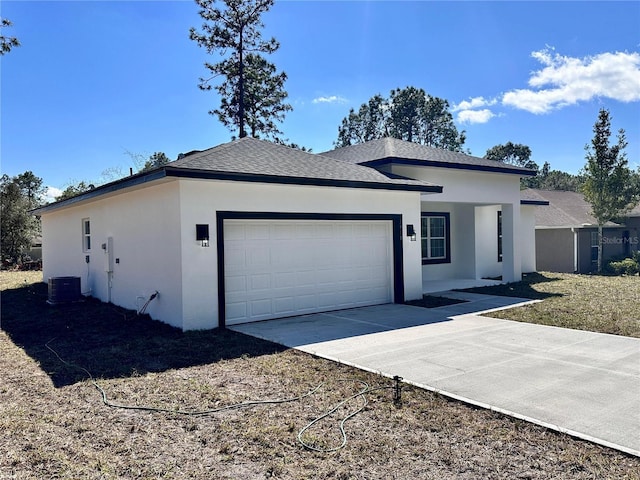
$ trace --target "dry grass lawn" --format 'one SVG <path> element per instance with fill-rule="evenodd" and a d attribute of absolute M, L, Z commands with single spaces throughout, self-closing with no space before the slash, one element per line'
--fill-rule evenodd
<path fill-rule="evenodd" d="M 525 275 L 523 282 L 491 287 L 484 287 L 468 290 L 473 292 L 500 295 L 515 296 L 534 299 L 543 299 L 543 302 L 512 309 L 491 313 L 491 317 L 583 330 L 635 337 L 640 337 L 640 276 L 608 276 L 568 274 L 544 272 Z"/>
<path fill-rule="evenodd" d="M 476 409 L 419 389 L 404 386 L 401 407 L 394 406 L 389 388 L 367 393 L 368 405 L 346 423 L 347 445 L 334 453 L 319 453 L 305 448 L 297 441 L 297 433 L 314 419 L 359 391 L 364 381 L 372 387 L 389 387 L 390 380 L 226 330 L 184 333 L 113 306 L 91 300 L 74 305 L 51 307 L 46 304 L 46 287 L 35 272 L 0 272 L 2 315 L 0 349 L 0 479 L 192 479 L 640 479 L 640 459 L 486 410 Z M 46 343 L 66 361 L 89 370 L 112 402 L 177 410 L 206 410 L 255 399 L 283 399 L 299 396 L 322 383 L 317 392 L 299 401 L 220 411 L 198 416 L 112 408 L 106 406 L 85 371 L 60 361 Z M 320 448 L 333 448 L 341 443 L 339 420 L 363 407 L 363 396 L 356 396 L 305 433 L 304 440 Z"/>

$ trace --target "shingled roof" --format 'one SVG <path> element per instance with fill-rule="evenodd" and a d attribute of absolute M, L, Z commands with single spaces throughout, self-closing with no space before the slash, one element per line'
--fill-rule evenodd
<path fill-rule="evenodd" d="M 168 173 L 179 176 L 180 171 L 191 174 L 186 176 L 281 183 L 293 183 L 335 186 L 344 186 L 398 190 L 409 190 L 440 193 L 443 187 L 423 181 L 401 178 L 392 178 L 372 168 L 341 160 L 322 156 L 266 141 L 248 137 L 237 140 L 202 151 L 192 152 L 180 159 L 170 163 L 166 167 Z"/>
<path fill-rule="evenodd" d="M 536 208 L 535 213 L 537 227 L 573 227 L 575 228 L 593 226 L 597 225 L 597 221 L 591 213 L 592 207 L 584 198 L 583 194 L 577 192 L 553 190 L 526 189 L 520 192 L 522 200 L 543 201 L 547 201 L 550 205 Z M 636 206 L 629 214 L 631 216 L 636 216 L 640 215 L 640 206 Z M 607 222 L 604 226 L 614 227 L 619 225 L 613 222 Z"/>
<path fill-rule="evenodd" d="M 440 149 L 392 138 L 386 137 L 361 144 L 353 145 L 322 153 L 321 155 L 361 165 L 376 166 L 392 163 L 449 168 L 516 174 L 522 176 L 534 176 L 536 172 L 530 169 L 506 164 L 457 152 Z"/>
<path fill-rule="evenodd" d="M 38 214 L 126 188 L 170 177 L 306 185 L 442 193 L 442 187 L 428 182 L 387 175 L 369 167 L 307 152 L 255 138 L 246 137 L 202 151 L 193 151 L 172 162 L 152 170 L 136 174 L 101 186 L 77 196 L 38 208 L 32 212 Z"/>

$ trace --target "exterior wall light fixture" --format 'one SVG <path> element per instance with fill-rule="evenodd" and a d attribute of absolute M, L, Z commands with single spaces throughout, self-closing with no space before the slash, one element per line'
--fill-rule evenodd
<path fill-rule="evenodd" d="M 416 232 L 413 224 L 407 224 L 406 227 L 406 233 L 407 237 L 409 237 L 411 241 L 416 241 Z"/>
<path fill-rule="evenodd" d="M 202 247 L 209 247 L 209 224 L 196 224 L 196 240 L 200 242 Z"/>

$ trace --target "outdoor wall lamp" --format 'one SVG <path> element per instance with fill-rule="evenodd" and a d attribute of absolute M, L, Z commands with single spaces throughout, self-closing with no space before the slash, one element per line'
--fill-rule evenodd
<path fill-rule="evenodd" d="M 416 241 L 416 233 L 413 224 L 407 224 L 406 227 L 406 233 L 407 237 L 409 237 L 411 241 Z"/>
<path fill-rule="evenodd" d="M 196 224 L 196 240 L 201 242 L 201 247 L 209 247 L 209 224 Z"/>

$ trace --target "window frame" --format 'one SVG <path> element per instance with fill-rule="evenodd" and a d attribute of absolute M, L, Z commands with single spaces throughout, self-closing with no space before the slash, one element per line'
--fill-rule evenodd
<path fill-rule="evenodd" d="M 420 236 L 421 244 L 421 253 L 422 251 L 422 245 L 425 240 L 430 241 L 432 236 L 422 237 L 423 227 L 423 220 L 432 218 L 439 217 L 444 219 L 444 223 L 445 233 L 444 231 L 445 255 L 441 257 L 432 258 L 428 257 L 422 257 L 422 265 L 427 265 L 451 263 L 451 241 L 450 218 L 450 212 L 421 212 Z"/>
<path fill-rule="evenodd" d="M 598 261 L 598 249 L 599 245 L 598 236 L 598 230 L 593 231 L 593 229 L 590 233 L 590 257 L 592 265 L 596 265 Z"/>
<path fill-rule="evenodd" d="M 82 243 L 82 252 L 91 252 L 91 225 L 90 218 L 88 217 L 82 219 L 81 223 Z"/>

